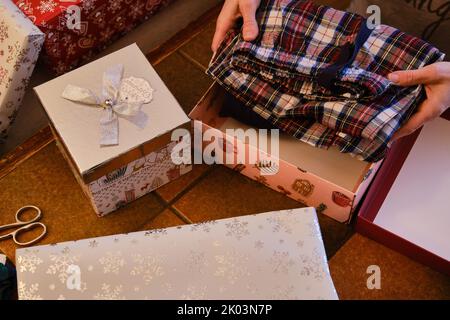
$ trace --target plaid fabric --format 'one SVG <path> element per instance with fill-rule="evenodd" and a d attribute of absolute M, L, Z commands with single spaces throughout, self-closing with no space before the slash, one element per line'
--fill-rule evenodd
<path fill-rule="evenodd" d="M 230 31 L 208 68 L 207 73 L 240 100 L 254 111 L 283 131 L 315 147 L 328 148 L 334 145 L 342 152 L 350 153 L 366 161 L 374 162 L 383 158 L 392 135 L 407 121 L 424 97 L 423 86 L 401 87 L 395 85 L 386 78 L 392 71 L 416 69 L 444 59 L 444 54 L 426 42 L 386 25 L 378 26 L 363 39 L 361 35 L 366 23 L 365 19 L 358 15 L 315 4 L 310 1 L 276 0 L 263 0 L 257 14 L 260 30 L 258 39 L 250 43 L 242 39 L 238 25 Z M 330 69 L 336 73 L 328 87 L 320 81 Z M 342 65 L 342 59 L 351 59 Z"/>

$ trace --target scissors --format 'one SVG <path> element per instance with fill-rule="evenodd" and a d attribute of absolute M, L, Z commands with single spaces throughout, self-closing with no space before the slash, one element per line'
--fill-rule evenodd
<path fill-rule="evenodd" d="M 27 246 L 32 244 L 38 241 L 44 237 L 47 231 L 46 226 L 42 223 L 36 221 L 40 220 L 42 216 L 42 211 L 37 207 L 32 205 L 28 205 L 18 209 L 15 215 L 16 222 L 11 224 L 0 226 L 0 231 L 13 228 L 20 227 L 14 231 L 4 235 L 0 236 L 0 241 L 11 237 L 16 244 L 20 246 Z M 21 234 L 37 227 L 39 227 L 43 229 L 42 233 L 32 240 L 27 242 L 20 242 L 17 237 Z M 37 212 L 36 216 L 30 220 L 26 221 L 20 219 L 20 215 L 23 211 L 30 209 Z"/>

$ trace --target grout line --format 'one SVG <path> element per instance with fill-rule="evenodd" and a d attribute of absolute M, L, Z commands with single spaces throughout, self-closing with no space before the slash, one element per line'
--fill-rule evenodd
<path fill-rule="evenodd" d="M 182 220 L 186 223 L 191 224 L 194 222 L 191 220 L 185 215 L 180 211 L 173 206 L 177 201 L 190 191 L 196 186 L 205 178 L 217 167 L 216 165 L 212 165 L 204 172 L 198 177 L 188 184 L 187 187 L 177 194 L 174 198 L 169 201 L 167 201 L 161 196 L 156 192 L 155 193 L 160 200 L 166 204 L 165 209 L 169 209 L 170 210 Z"/>
<path fill-rule="evenodd" d="M 6 176 L 13 171 L 22 163 L 33 156 L 41 150 L 50 144 L 55 141 L 54 137 L 48 125 L 40 130 L 28 139 L 23 143 L 8 153 L 4 155 L 0 155 L 0 179 Z"/>
<path fill-rule="evenodd" d="M 191 220 L 185 215 L 180 211 L 174 207 L 172 206 L 170 206 L 169 210 L 170 210 L 177 216 L 186 223 L 188 224 L 192 224 L 195 223 Z"/>
<path fill-rule="evenodd" d="M 156 213 L 151 216 L 149 220 L 147 220 L 140 225 L 138 225 L 140 226 L 133 231 L 133 232 L 146 231 L 148 231 L 145 229 L 144 231 L 143 227 L 148 224 L 164 212 L 166 210 L 171 208 L 166 204 L 164 204 L 161 209 L 161 210 L 156 211 Z M 157 197 L 157 201 L 161 202 L 162 200 L 164 203 L 164 200 Z M 149 194 L 143 196 L 148 196 L 154 192 L 150 192 Z"/>
<path fill-rule="evenodd" d="M 170 201 L 168 202 L 156 192 L 152 192 L 148 194 L 153 194 L 157 197 L 156 198 L 163 206 L 160 211 L 156 214 L 149 220 L 145 222 L 141 227 L 140 225 L 140 230 L 144 226 L 151 222 L 154 219 L 161 214 L 166 210 L 169 210 L 179 218 L 185 223 L 189 224 L 193 224 L 194 222 L 182 213 L 182 212 L 170 205 Z"/>
<path fill-rule="evenodd" d="M 192 63 L 203 72 L 204 72 L 207 70 L 207 66 L 205 66 L 201 63 L 196 60 L 196 59 L 192 57 L 181 49 L 180 48 L 177 52 L 182 56 L 188 60 Z"/>
<path fill-rule="evenodd" d="M 216 165 L 211 165 L 213 166 L 209 166 L 209 168 L 198 177 L 193 180 L 181 191 L 174 196 L 171 200 L 167 201 L 168 205 L 171 206 L 196 186 L 212 172 L 216 167 Z"/>
<path fill-rule="evenodd" d="M 149 193 L 155 195 L 159 203 L 162 204 L 163 208 L 161 212 L 158 213 L 160 213 L 164 211 L 166 209 L 170 207 L 170 203 L 167 201 L 161 196 L 157 193 L 157 189 Z"/>

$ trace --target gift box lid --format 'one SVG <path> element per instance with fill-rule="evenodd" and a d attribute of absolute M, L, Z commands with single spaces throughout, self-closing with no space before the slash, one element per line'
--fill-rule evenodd
<path fill-rule="evenodd" d="M 418 260 L 450 274 L 450 237 L 448 231 L 450 224 L 450 148 L 448 142 L 450 138 L 450 112 L 442 117 L 427 123 L 420 132 L 399 141 L 394 145 L 374 182 L 360 211 L 357 229 Z"/>
<path fill-rule="evenodd" d="M 176 100 L 136 44 L 133 44 L 34 88 L 53 125 L 69 153 L 76 167 L 82 176 L 103 164 L 134 149 L 181 126 L 189 123 L 189 119 Z M 119 64 L 123 65 L 124 74 L 122 78 L 132 77 L 145 79 L 153 89 L 153 100 L 149 103 L 143 104 L 142 110 L 148 120 L 144 128 L 140 128 L 126 119 L 119 117 L 119 141 L 118 145 L 100 146 L 100 120 L 103 116 L 103 109 L 63 99 L 62 94 L 67 85 L 72 85 L 89 89 L 98 96 L 102 91 L 102 81 L 103 73 L 109 68 Z"/>
<path fill-rule="evenodd" d="M 302 208 L 220 220 L 163 229 L 83 240 L 16 250 L 19 299 L 213 299 L 336 299 L 337 295 L 330 276 L 316 213 L 313 208 Z"/>

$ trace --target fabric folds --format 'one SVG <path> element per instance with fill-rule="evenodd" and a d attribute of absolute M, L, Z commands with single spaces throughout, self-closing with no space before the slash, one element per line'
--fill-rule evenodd
<path fill-rule="evenodd" d="M 321 148 L 338 147 L 341 152 L 349 153 L 363 160 L 374 162 L 383 158 L 392 135 L 410 118 L 424 97 L 423 86 L 399 87 L 387 79 L 388 73 L 399 70 L 414 70 L 444 59 L 444 54 L 424 41 L 386 25 L 380 25 L 373 29 L 369 28 L 364 18 L 358 15 L 315 4 L 311 1 L 263 0 L 257 13 L 260 33 L 256 41 L 248 42 L 241 37 L 239 25 L 230 31 L 206 72 L 246 106 L 281 130 L 308 144 Z"/>

